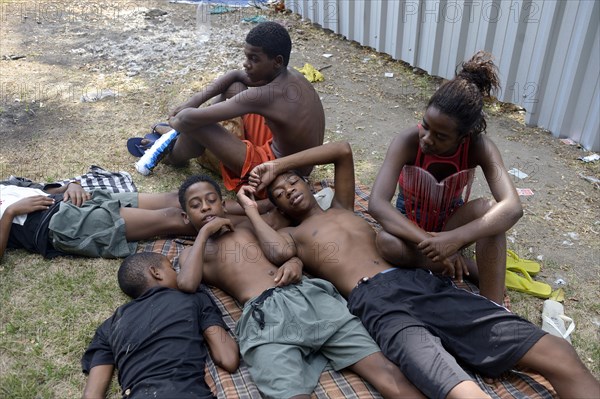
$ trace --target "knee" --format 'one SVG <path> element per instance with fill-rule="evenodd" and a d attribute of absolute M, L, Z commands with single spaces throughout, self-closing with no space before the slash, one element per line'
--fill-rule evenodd
<path fill-rule="evenodd" d="M 493 206 L 497 204 L 497 202 L 492 198 L 478 198 L 474 201 L 476 204 L 475 208 L 477 213 L 476 217 L 481 217 L 487 213 Z"/>
<path fill-rule="evenodd" d="M 577 375 L 582 372 L 587 372 L 587 369 L 579 357 L 573 346 L 564 339 L 548 334 L 546 334 L 534 345 L 522 360 L 523 365 L 533 369 L 548 377 L 563 377 L 573 375 Z M 561 362 L 548 361 L 551 359 L 561 359 Z"/>
<path fill-rule="evenodd" d="M 398 250 L 398 238 L 389 233 L 384 230 L 378 232 L 376 239 L 376 245 L 377 249 L 382 256 L 388 261 L 392 254 Z"/>
<path fill-rule="evenodd" d="M 577 374 L 583 371 L 587 372 L 587 369 L 579 357 L 576 351 L 572 345 L 564 339 L 547 334 L 545 337 L 550 344 L 551 348 L 546 349 L 546 354 L 549 359 L 561 359 L 561 362 L 550 362 L 549 366 L 552 367 L 562 375 Z"/>
<path fill-rule="evenodd" d="M 396 266 L 412 265 L 414 259 L 410 255 L 408 248 L 402 240 L 395 236 L 383 230 L 377 233 L 376 242 L 376 246 L 379 253 L 384 259 L 393 265 Z"/>

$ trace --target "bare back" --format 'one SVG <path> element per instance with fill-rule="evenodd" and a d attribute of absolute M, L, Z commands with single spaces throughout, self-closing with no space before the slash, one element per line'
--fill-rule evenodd
<path fill-rule="evenodd" d="M 203 282 L 223 290 L 231 295 L 242 304 L 253 297 L 260 295 L 265 290 L 274 286 L 273 280 L 278 268 L 266 259 L 254 234 L 251 230 L 237 225 L 235 231 L 226 232 L 217 238 L 210 238 L 207 243 L 204 258 Z"/>
<path fill-rule="evenodd" d="M 377 252 L 375 244 L 375 232 L 365 220 L 357 216 L 351 211 L 344 209 L 332 208 L 322 213 L 315 215 L 303 220 L 300 226 L 291 230 L 291 234 L 296 244 L 299 258 L 303 261 L 305 270 L 312 275 L 328 280 L 334 284 L 343 295 L 347 296 L 361 278 L 366 276 L 370 277 L 391 267 Z"/>
<path fill-rule="evenodd" d="M 267 123 L 273 134 L 273 141 L 272 148 L 277 157 L 286 156 L 310 148 L 321 145 L 324 139 L 325 119 L 323 107 L 318 94 L 310 82 L 300 73 L 289 67 L 286 72 L 281 74 L 270 83 L 257 89 L 261 89 L 262 94 L 272 96 L 272 98 L 260 113 L 265 117 Z M 308 175 L 312 167 L 306 167 L 301 171 L 303 175 Z"/>

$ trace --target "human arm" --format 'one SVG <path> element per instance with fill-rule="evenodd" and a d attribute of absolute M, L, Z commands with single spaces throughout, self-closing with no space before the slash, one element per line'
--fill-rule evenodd
<path fill-rule="evenodd" d="M 100 365 L 93 367 L 90 371 L 84 390 L 82 398 L 85 399 L 94 399 L 105 398 L 106 393 L 110 385 L 112 378 L 114 367 L 111 363 L 104 365 Z"/>
<path fill-rule="evenodd" d="M 240 70 L 232 70 L 217 78 L 213 82 L 206 86 L 199 92 L 193 95 L 190 99 L 173 109 L 169 115 L 169 119 L 175 116 L 181 111 L 186 108 L 197 108 L 204 103 L 216 96 L 225 93 L 231 85 L 236 82 L 240 82 L 248 86 L 250 82 L 245 73 Z"/>
<path fill-rule="evenodd" d="M 233 226 L 229 219 L 216 217 L 202 227 L 198 233 L 193 246 L 183 251 L 179 259 L 180 271 L 177 277 L 177 282 L 179 290 L 190 293 L 196 292 L 199 285 L 202 281 L 204 264 L 204 255 L 209 237 L 223 229 L 234 230 Z"/>
<path fill-rule="evenodd" d="M 238 215 L 245 216 L 246 214 L 243 208 L 239 203 L 234 200 L 227 199 L 225 202 L 225 209 L 229 215 Z M 255 201 L 257 205 L 258 212 L 262 215 L 276 208 L 275 207 L 268 198 Z"/>
<path fill-rule="evenodd" d="M 264 217 L 259 214 L 257 208 L 257 204 L 253 196 L 255 189 L 250 186 L 242 186 L 238 193 L 238 201 L 246 213 L 253 227 L 264 254 L 269 261 L 276 265 L 281 265 L 276 274 L 274 281 L 276 286 L 284 286 L 301 281 L 302 276 L 303 262 L 296 256 L 296 249 L 295 244 L 292 238 L 289 234 L 277 232 Z"/>
<path fill-rule="evenodd" d="M 302 275 L 303 263 L 298 257 L 294 256 L 281 265 L 278 270 L 274 279 L 275 285 L 278 287 L 285 286 L 291 284 L 299 283 L 302 279 Z"/>
<path fill-rule="evenodd" d="M 435 236 L 425 240 L 418 246 L 420 250 L 433 260 L 440 259 L 447 256 L 453 251 L 457 250 L 468 244 L 476 241 L 482 237 L 487 237 L 506 232 L 510 228 L 519 220 L 523 213 L 522 207 L 517 193 L 513 185 L 496 145 L 487 136 L 480 136 L 476 142 L 472 143 L 474 154 L 477 154 L 476 161 L 481 167 L 495 201 L 483 215 L 469 222 L 450 231 L 440 232 Z"/>
<path fill-rule="evenodd" d="M 13 220 L 16 216 L 32 213 L 32 212 L 46 210 L 54 204 L 54 199 L 43 195 L 38 195 L 36 196 L 26 197 L 8 206 L 0 219 L 0 261 L 2 258 L 7 246 Z"/>
<path fill-rule="evenodd" d="M 265 116 L 270 111 L 271 113 L 275 112 L 272 105 L 271 92 L 274 88 L 266 84 L 265 86 L 249 88 L 230 98 L 225 101 L 218 102 L 206 107 L 189 107 L 179 110 L 176 115 L 170 117 L 168 121 L 171 127 L 178 131 L 192 130 L 251 113 L 256 113 Z"/>
<path fill-rule="evenodd" d="M 345 142 L 334 142 L 315 147 L 284 157 L 258 165 L 250 173 L 249 178 L 250 184 L 257 188 L 257 191 L 264 189 L 280 174 L 292 170 L 307 166 L 320 165 L 333 163 L 335 167 L 335 191 L 332 206 L 348 209 L 353 209 L 354 203 L 354 191 L 355 187 L 353 155 L 349 143 Z"/>
<path fill-rule="evenodd" d="M 254 229 L 254 232 L 257 237 L 262 250 L 268 260 L 275 265 L 280 265 L 289 260 L 297 254 L 295 243 L 289 234 L 283 234 L 273 229 L 261 216 L 258 211 L 256 202 L 253 197 L 256 188 L 249 186 L 242 186 L 237 194 L 238 201 L 244 210 Z"/>
<path fill-rule="evenodd" d="M 236 371 L 239 365 L 239 348 L 237 343 L 222 326 L 214 325 L 204 329 L 203 335 L 205 339 L 212 359 L 215 364 L 229 372 L 232 373 Z"/>
<path fill-rule="evenodd" d="M 76 206 L 81 207 L 85 201 L 90 199 L 91 195 L 90 193 L 85 191 L 77 181 L 73 181 L 59 187 L 53 187 L 45 189 L 45 191 L 51 194 L 63 194 L 63 201 L 71 200 L 72 203 Z"/>
<path fill-rule="evenodd" d="M 379 222 L 385 231 L 405 241 L 417 244 L 429 237 L 428 233 L 412 222 L 392 205 L 391 201 L 395 193 L 402 168 L 414 157 L 414 152 L 411 148 L 419 145 L 415 138 L 419 136 L 416 128 L 409 128 L 400 133 L 392 140 L 383 163 L 374 182 L 369 201 L 368 209 L 370 214 Z"/>

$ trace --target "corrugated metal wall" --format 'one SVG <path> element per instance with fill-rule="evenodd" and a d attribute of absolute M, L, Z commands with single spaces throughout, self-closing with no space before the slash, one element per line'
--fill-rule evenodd
<path fill-rule="evenodd" d="M 286 0 L 286 6 L 294 12 L 313 22 L 353 40 L 416 66 L 433 75 L 449 78 L 454 76 L 456 66 L 482 48 L 494 54 L 499 69 L 503 91 L 498 98 L 503 101 L 517 104 L 526 109 L 526 124 L 549 129 L 554 136 L 571 138 L 591 150 L 600 151 L 600 1 L 593 0 L 343 0 Z"/>

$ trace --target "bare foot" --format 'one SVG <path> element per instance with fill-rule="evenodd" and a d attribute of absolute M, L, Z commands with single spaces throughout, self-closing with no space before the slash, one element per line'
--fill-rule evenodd
<path fill-rule="evenodd" d="M 159 125 L 158 124 L 153 127 L 153 132 L 155 132 L 161 135 L 167 133 L 173 129 L 171 126 Z"/>

